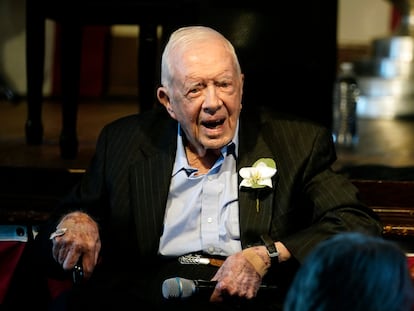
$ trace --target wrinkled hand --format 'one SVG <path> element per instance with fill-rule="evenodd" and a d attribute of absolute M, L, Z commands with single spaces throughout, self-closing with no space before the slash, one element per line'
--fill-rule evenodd
<path fill-rule="evenodd" d="M 101 247 L 98 224 L 89 216 L 85 213 L 81 212 L 73 212 L 66 215 L 60 222 L 56 228 L 68 228 L 63 235 L 57 236 L 52 239 L 53 246 L 52 251 L 54 259 L 66 270 L 72 270 L 80 257 L 83 256 L 82 261 L 84 276 L 85 279 L 89 279 L 97 263 Z"/>
<path fill-rule="evenodd" d="M 261 285 L 263 275 L 261 275 L 243 253 L 244 252 L 239 252 L 228 257 L 212 279 L 212 281 L 217 281 L 217 284 L 210 298 L 210 302 L 222 302 L 227 296 L 250 299 L 254 298 Z M 270 266 L 270 259 L 264 246 L 257 246 L 249 249 L 249 251 L 253 250 L 255 254 L 259 256 L 258 260 L 263 266 L 263 271 L 267 271 Z"/>

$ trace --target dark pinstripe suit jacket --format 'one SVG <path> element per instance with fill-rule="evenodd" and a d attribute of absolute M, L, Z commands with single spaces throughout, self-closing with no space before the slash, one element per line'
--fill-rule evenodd
<path fill-rule="evenodd" d="M 257 111 L 242 111 L 240 124 L 238 168 L 250 166 L 260 158 L 269 157 L 275 160 L 278 169 L 273 181 L 274 188 L 261 194 L 260 212 L 256 211 L 256 194 L 251 191 L 239 191 L 241 239 L 243 247 L 259 242 L 259 234 L 267 232 L 275 239 L 283 241 L 295 258 L 301 261 L 316 243 L 337 232 L 348 230 L 362 230 L 379 235 L 382 228 L 375 215 L 358 201 L 356 188 L 344 177 L 333 172 L 330 167 L 336 157 L 329 131 L 323 127 L 274 113 L 261 113 Z M 164 214 L 176 148 L 177 123 L 160 108 L 148 113 L 128 116 L 114 122 L 104 128 L 98 141 L 96 154 L 88 171 L 80 185 L 66 201 L 67 208 L 84 208 L 101 221 L 102 228 L 108 228 L 109 235 L 103 234 L 103 239 L 108 238 L 117 252 L 133 252 L 139 256 L 151 256 L 157 253 L 159 239 L 162 232 Z M 135 241 L 136 250 L 131 247 L 131 241 Z"/>
<path fill-rule="evenodd" d="M 68 277 L 51 256 L 49 234 L 55 230 L 59 217 L 71 209 L 83 209 L 96 218 L 101 227 L 101 262 L 96 268 L 86 287 L 75 288 L 74 310 L 89 310 L 100 306 L 107 308 L 114 303 L 118 311 L 121 305 L 154 304 L 152 310 L 167 310 L 161 292 L 161 283 L 168 278 L 178 276 L 191 279 L 211 279 L 218 267 L 180 265 L 176 259 L 171 260 L 157 256 L 159 240 L 162 233 L 164 214 L 176 149 L 177 123 L 161 108 L 150 112 L 126 117 L 113 122 L 104 128 L 98 140 L 96 153 L 83 179 L 65 199 L 45 228 L 36 237 L 42 248 L 39 264 L 52 277 Z M 237 169 L 251 165 L 260 158 L 269 157 L 275 160 L 278 170 L 273 179 L 273 188 L 260 194 L 260 211 L 256 212 L 256 192 L 239 190 L 240 227 L 242 247 L 259 242 L 259 235 L 266 232 L 275 240 L 282 240 L 294 257 L 278 266 L 272 267 L 266 275 L 264 281 L 276 284 L 278 292 L 269 292 L 270 297 L 261 300 L 261 310 L 276 310 L 283 302 L 283 297 L 301 261 L 317 243 L 340 231 L 353 230 L 362 230 L 372 234 L 381 235 L 382 227 L 371 210 L 363 206 L 357 199 L 357 189 L 344 177 L 333 172 L 330 166 L 336 158 L 330 132 L 321 126 L 285 116 L 257 111 L 247 111 L 243 108 L 240 121 L 239 146 Z M 185 309 L 179 304 L 179 310 L 211 310 L 211 305 L 200 308 L 201 300 Z"/>

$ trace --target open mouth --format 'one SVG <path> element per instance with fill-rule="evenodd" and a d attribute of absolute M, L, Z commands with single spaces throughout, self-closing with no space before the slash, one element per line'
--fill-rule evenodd
<path fill-rule="evenodd" d="M 213 129 L 220 126 L 224 123 L 225 119 L 219 119 L 221 120 L 209 121 L 203 121 L 201 124 L 207 128 L 212 129 Z"/>

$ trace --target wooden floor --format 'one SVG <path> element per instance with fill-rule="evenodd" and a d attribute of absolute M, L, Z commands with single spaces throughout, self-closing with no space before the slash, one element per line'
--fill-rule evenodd
<path fill-rule="evenodd" d="M 0 100 L 0 167 L 64 168 L 77 169 L 84 169 L 88 164 L 93 154 L 97 137 L 100 131 L 105 124 L 122 116 L 139 112 L 138 100 L 134 98 L 122 98 L 118 99 L 104 99 L 82 100 L 79 106 L 78 113 L 78 124 L 77 124 L 79 144 L 79 152 L 77 158 L 72 160 L 63 159 L 60 157 L 59 142 L 59 138 L 61 126 L 61 109 L 60 105 L 57 101 L 47 100 L 43 103 L 42 118 L 44 129 L 44 144 L 35 146 L 26 144 L 25 137 L 25 124 L 27 116 L 27 105 L 25 99 L 16 101 Z"/>

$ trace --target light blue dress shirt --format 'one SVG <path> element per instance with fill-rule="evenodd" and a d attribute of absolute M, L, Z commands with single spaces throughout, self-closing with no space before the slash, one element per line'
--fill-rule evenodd
<path fill-rule="evenodd" d="M 164 222 L 163 234 L 160 239 L 159 254 L 166 256 L 178 256 L 194 252 L 202 251 L 209 254 L 227 256 L 241 250 L 239 223 L 238 190 L 238 178 L 236 168 L 238 138 L 237 133 L 232 142 L 222 148 L 220 157 L 206 175 L 196 175 L 197 169 L 189 166 L 183 143 L 183 134 L 179 125 L 177 139 L 177 151 L 171 181 Z M 238 133 L 238 126 L 235 132 Z"/>

